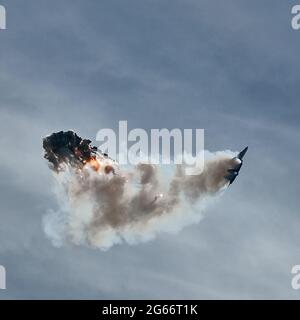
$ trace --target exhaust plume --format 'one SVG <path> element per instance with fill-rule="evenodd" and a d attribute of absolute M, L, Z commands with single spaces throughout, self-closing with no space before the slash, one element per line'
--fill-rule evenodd
<path fill-rule="evenodd" d="M 229 185 L 225 177 L 229 169 L 235 166 L 235 153 L 228 151 L 213 153 L 205 151 L 205 162 L 204 169 L 201 175 L 189 176 L 185 175 L 184 166 L 174 166 L 174 172 L 170 178 L 159 166 L 142 163 L 131 169 L 120 170 L 115 162 L 106 155 L 89 146 L 90 140 L 74 139 L 74 144 L 66 147 L 65 140 L 62 144 L 56 135 L 54 140 L 50 136 L 44 139 L 45 156 L 50 162 L 50 168 L 54 171 L 55 182 L 55 193 L 58 199 L 59 209 L 55 211 L 48 211 L 43 220 L 44 230 L 55 246 L 60 246 L 66 243 L 73 243 L 77 245 L 85 245 L 106 250 L 115 244 L 125 242 L 132 244 L 152 239 L 160 232 L 177 232 L 187 225 L 199 222 L 206 205 L 220 194 Z M 85 156 L 83 157 L 78 144 L 85 140 L 84 145 Z"/>

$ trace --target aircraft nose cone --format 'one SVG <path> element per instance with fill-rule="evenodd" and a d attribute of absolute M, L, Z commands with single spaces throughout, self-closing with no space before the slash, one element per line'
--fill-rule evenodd
<path fill-rule="evenodd" d="M 237 158 L 241 159 L 242 160 L 248 150 L 248 146 L 242 150 L 238 155 Z"/>

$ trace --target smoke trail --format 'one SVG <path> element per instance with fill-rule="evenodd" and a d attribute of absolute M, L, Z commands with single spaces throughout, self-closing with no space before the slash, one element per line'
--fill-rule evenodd
<path fill-rule="evenodd" d="M 202 212 L 209 201 L 216 198 L 229 183 L 224 177 L 233 164 L 234 153 L 228 151 L 215 153 L 205 152 L 205 163 L 204 170 L 201 175 L 193 176 L 185 176 L 183 167 L 179 166 L 175 167 L 172 178 L 168 178 L 164 172 L 159 170 L 159 167 L 148 164 L 140 164 L 131 170 L 122 171 L 117 174 L 105 174 L 97 172 L 88 167 L 79 171 L 68 165 L 66 170 L 55 174 L 56 182 L 56 194 L 59 204 L 59 211 L 51 211 L 45 216 L 43 221 L 45 233 L 52 241 L 54 245 L 59 246 L 69 242 L 79 245 L 86 245 L 105 250 L 118 243 L 126 242 L 132 244 L 153 239 L 159 232 L 177 232 L 185 226 L 200 221 L 202 217 Z"/>

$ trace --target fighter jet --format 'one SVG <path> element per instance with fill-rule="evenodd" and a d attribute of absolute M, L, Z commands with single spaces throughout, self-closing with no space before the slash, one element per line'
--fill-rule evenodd
<path fill-rule="evenodd" d="M 226 170 L 228 171 L 228 174 L 224 177 L 229 181 L 229 185 L 231 185 L 234 181 L 238 175 L 241 168 L 243 164 L 243 158 L 245 155 L 248 149 L 248 146 L 240 152 L 237 156 L 232 159 L 233 161 L 234 167 L 230 169 Z"/>

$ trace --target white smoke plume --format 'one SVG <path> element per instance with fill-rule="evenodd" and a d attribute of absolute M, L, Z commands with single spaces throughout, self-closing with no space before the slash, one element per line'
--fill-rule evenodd
<path fill-rule="evenodd" d="M 134 244 L 152 239 L 160 232 L 177 232 L 187 225 L 199 222 L 203 216 L 203 212 L 207 204 L 221 194 L 229 182 L 224 178 L 228 169 L 233 166 L 233 157 L 237 154 L 228 151 L 213 153 L 205 152 L 205 164 L 202 174 L 193 176 L 185 175 L 184 168 L 180 166 L 174 167 L 173 176 L 169 178 L 159 167 L 148 164 L 141 164 L 130 170 L 121 171 L 117 174 L 106 174 L 87 168 L 81 171 L 75 170 L 71 166 L 67 166 L 66 170 L 55 174 L 55 192 L 59 205 L 59 211 L 49 211 L 43 219 L 44 231 L 56 247 L 70 242 L 77 245 L 84 245 L 105 250 L 124 241 L 130 244 Z"/>

